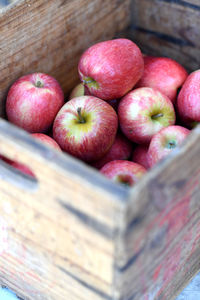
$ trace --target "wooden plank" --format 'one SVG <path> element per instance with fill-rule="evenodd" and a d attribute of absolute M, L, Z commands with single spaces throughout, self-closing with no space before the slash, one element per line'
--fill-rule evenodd
<path fill-rule="evenodd" d="M 195 258 L 200 256 L 200 245 L 198 245 L 198 247 L 194 253 L 188 259 L 186 264 L 181 267 L 175 275 L 176 280 L 175 281 L 171 281 L 170 283 L 165 285 L 164 289 L 162 289 L 159 293 L 158 297 L 161 299 L 170 299 L 175 300 L 178 296 L 188 284 L 192 279 L 199 271 L 200 267 L 200 262 Z M 195 296 L 195 292 L 194 295 L 191 290 L 191 293 L 187 293 L 193 296 Z M 184 284 L 183 281 L 183 277 L 184 279 Z M 195 298 L 198 299 L 198 297 Z"/>
<path fill-rule="evenodd" d="M 0 97 L 1 101 L 0 110 L 0 115 L 4 114 L 4 100 L 9 87 L 17 78 L 25 74 L 38 71 L 47 73 L 55 77 L 60 83 L 66 95 L 77 82 L 78 78 L 77 65 L 80 56 L 84 50 L 92 44 L 98 41 L 108 39 L 113 37 L 117 31 L 123 30 L 130 23 L 130 16 L 129 12 L 130 0 L 124 1 L 112 0 L 114 1 L 105 0 L 103 6 L 100 0 L 91 1 L 87 0 L 74 1 L 52 0 L 48 1 L 39 0 L 37 1 L 31 0 L 18 1 L 9 8 L 5 9 L 0 12 L 0 25 L 1 29 L 0 44 L 0 53 L 5 59 L 1 60 L 0 69 L 1 74 L 0 85 Z"/>
<path fill-rule="evenodd" d="M 199 6 L 200 2 L 199 4 L 199 0 L 189 0 L 185 1 L 185 2 L 190 4 Z"/>
<path fill-rule="evenodd" d="M 173 37 L 183 42 L 187 45 L 193 47 L 200 47 L 200 33 L 198 29 L 200 26 L 200 5 L 198 9 L 188 7 L 172 1 L 168 2 L 157 0 L 150 1 L 146 0 L 134 0 L 134 4 L 133 15 L 134 21 L 137 27 L 147 30 L 150 30 L 159 33 L 161 33 L 173 38 Z"/>
<path fill-rule="evenodd" d="M 54 151 L 34 139 L 26 132 L 1 119 L 0 122 L 0 133 L 1 153 L 10 158 L 21 162 L 28 166 L 31 160 L 31 168 L 36 175 L 38 182 L 38 187 L 33 190 L 25 189 L 25 185 L 23 187 L 16 186 L 16 175 L 13 179 L 10 174 L 1 174 L 1 187 L 4 191 L 5 184 L 12 186 L 14 188 L 8 190 L 9 195 L 17 196 L 21 197 L 22 194 L 26 195 L 27 199 L 34 199 L 41 204 L 41 198 L 44 205 L 51 205 L 55 208 L 60 207 L 76 215 L 85 222 L 88 222 L 98 230 L 106 232 L 111 235 L 120 224 L 116 225 L 116 221 L 122 212 L 127 194 L 127 189 L 108 180 L 93 168 L 67 154 Z M 105 225 L 105 230 L 101 228 L 101 223 Z M 42 198 L 45 195 L 47 196 Z"/>
<path fill-rule="evenodd" d="M 134 0 L 132 7 L 132 19 L 134 23 L 132 29 L 134 33 L 132 37 L 139 45 L 143 51 L 153 55 L 167 56 L 175 59 L 186 67 L 189 71 L 198 69 L 200 60 L 198 55 L 200 46 L 199 39 L 200 41 L 200 34 L 198 29 L 200 25 L 200 9 L 190 6 L 183 5 L 182 1 L 169 1 L 155 0 L 151 1 L 145 0 Z"/>
<path fill-rule="evenodd" d="M 173 2 L 180 5 L 185 6 L 187 8 L 191 8 L 198 9 L 200 2 L 199 4 L 199 0 L 158 0 L 161 1 L 170 3 L 174 3 Z"/>
<path fill-rule="evenodd" d="M 0 222 L 1 243 L 0 250 L 0 279 L 1 284 L 7 284 L 15 290 L 18 295 L 25 296 L 29 299 L 69 299 L 89 299 L 108 299 L 111 292 L 113 256 L 113 245 L 112 240 L 107 239 L 81 223 L 74 217 L 61 212 L 55 212 L 54 219 L 45 217 L 40 205 L 37 210 L 33 209 L 31 204 L 18 198 L 3 197 L 0 203 L 0 209 L 1 213 Z M 57 222 L 62 219 L 62 225 Z"/>
<path fill-rule="evenodd" d="M 31 286 L 38 294 L 42 293 L 42 299 L 48 299 L 52 293 L 52 299 L 62 299 L 63 295 L 67 298 L 71 292 L 70 280 L 77 282 L 73 284 L 75 296 L 78 292 L 81 299 L 88 299 L 86 294 L 91 292 L 98 296 L 88 296 L 92 299 L 109 299 L 112 293 L 113 285 L 114 241 L 123 216 L 127 193 L 127 189 L 110 182 L 94 169 L 88 167 L 82 162 L 75 159 L 68 155 L 55 151 L 36 141 L 27 133 L 9 124 L 5 120 L 0 120 L 0 133 L 1 153 L 12 159 L 17 160 L 27 165 L 31 163 L 31 167 L 38 181 L 27 184 L 28 179 L 16 173 L 2 162 L 0 166 L 0 174 L 1 206 L 9 205 L 13 214 L 7 216 L 2 208 L 1 214 L 8 227 L 7 233 L 9 240 L 8 247 L 5 252 L 5 257 L 1 256 L 0 267 L 4 268 L 6 274 L 1 273 L 0 278 L 10 279 L 10 287 L 14 286 L 16 293 L 19 286 L 23 286 L 24 293 L 28 294 L 29 276 L 21 277 L 21 272 L 31 273 L 39 279 Z M 10 276 L 13 260 L 5 264 L 6 255 L 10 255 L 8 249 L 14 249 L 11 255 L 16 255 L 15 277 Z M 22 262 L 20 257 L 21 252 L 11 244 L 15 241 L 20 248 L 29 247 L 27 258 Z M 53 277 L 59 289 L 53 292 L 44 286 L 50 286 Z M 66 283 L 59 287 L 64 272 L 69 279 Z M 80 282 L 84 289 L 79 288 Z M 85 288 L 88 288 L 88 292 L 84 292 Z M 61 274 L 55 277 L 56 273 Z M 30 264 L 34 261 L 34 265 Z"/>

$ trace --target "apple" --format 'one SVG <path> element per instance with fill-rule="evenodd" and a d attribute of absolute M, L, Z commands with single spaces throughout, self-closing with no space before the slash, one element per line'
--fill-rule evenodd
<path fill-rule="evenodd" d="M 33 137 L 39 140 L 46 145 L 56 150 L 62 151 L 61 150 L 61 149 L 57 142 L 52 138 L 49 136 L 45 134 L 39 133 L 33 133 L 32 136 Z"/>
<path fill-rule="evenodd" d="M 115 182 L 123 184 L 128 186 L 132 186 L 137 182 L 139 181 L 142 176 L 146 173 L 146 169 L 142 166 L 136 163 L 130 161 L 122 160 L 116 160 L 109 162 L 103 166 L 100 170 L 100 172 L 108 178 L 114 181 Z"/>
<path fill-rule="evenodd" d="M 74 87 L 71 92 L 69 96 L 69 100 L 71 100 L 73 98 L 85 95 L 85 93 L 84 84 L 82 83 L 80 83 Z"/>
<path fill-rule="evenodd" d="M 116 136 L 115 140 L 108 152 L 99 160 L 92 163 L 92 166 L 98 169 L 102 168 L 103 166 L 104 165 L 109 162 L 115 160 L 128 160 L 131 154 L 132 150 L 133 147 L 131 142 L 123 135 L 120 133 L 119 132 Z"/>
<path fill-rule="evenodd" d="M 177 100 L 177 107 L 178 113 L 183 124 L 191 128 L 195 127 L 200 121 L 200 69 L 193 72 L 188 76 L 179 93 Z"/>
<path fill-rule="evenodd" d="M 139 48 L 135 43 L 128 39 L 121 38 L 117 39 L 109 40 L 95 44 L 86 50 L 81 57 L 78 66 L 79 77 L 89 91 L 91 95 L 95 96 L 104 100 L 108 100 L 120 98 L 130 91 L 142 76 L 144 68 L 144 60 L 141 52 Z"/>
<path fill-rule="evenodd" d="M 149 145 L 137 145 L 133 151 L 132 155 L 131 160 L 132 161 L 141 165 L 147 169 L 151 168 L 150 167 L 148 161 L 148 151 Z"/>
<path fill-rule="evenodd" d="M 170 126 L 161 130 L 156 134 L 153 137 L 150 143 L 148 153 L 148 162 L 150 166 L 151 167 L 157 163 L 159 161 L 168 155 L 172 150 L 178 146 L 180 146 L 184 140 L 188 135 L 191 131 L 186 128 L 178 125 L 173 125 L 175 126 Z"/>
<path fill-rule="evenodd" d="M 104 101 L 98 98 L 91 96 L 80 96 L 72 99 L 63 106 L 56 116 L 53 126 L 53 137 L 63 150 L 76 157 L 89 162 L 99 159 L 108 151 L 114 142 L 118 126 L 118 118 L 116 113 L 112 107 Z"/>
<path fill-rule="evenodd" d="M 9 90 L 6 102 L 6 111 L 8 120 L 18 126 L 31 133 L 45 132 L 49 129 L 52 124 L 57 113 L 64 103 L 64 95 L 62 90 L 58 82 L 52 77 L 46 74 L 42 73 L 33 73 L 21 77 L 13 84 Z"/>
<path fill-rule="evenodd" d="M 149 87 L 157 89 L 167 96 L 170 100 L 174 103 L 176 99 L 178 89 L 182 86 L 186 79 L 188 75 L 187 71 L 179 63 L 174 60 L 170 58 L 164 57 L 160 57 L 144 56 L 144 72 L 142 77 L 137 84 L 137 87 Z"/>
<path fill-rule="evenodd" d="M 69 99 L 70 101 L 73 98 L 85 95 L 91 95 L 89 91 L 86 86 L 83 85 L 83 83 L 79 83 L 79 84 L 75 86 L 73 90 L 72 90 L 70 94 Z M 111 105 L 115 110 L 116 111 L 117 111 L 119 100 L 120 99 L 110 99 L 112 100 L 107 100 L 107 103 Z"/>
<path fill-rule="evenodd" d="M 175 113 L 173 105 L 169 98 L 157 90 L 150 88 L 145 87 L 143 88 L 139 88 L 132 91 L 122 98 L 119 104 L 118 109 L 118 114 L 120 126 L 122 131 L 125 135 L 129 139 L 134 142 L 140 144 L 148 144 L 150 141 L 153 135 L 163 128 L 175 123 Z"/>

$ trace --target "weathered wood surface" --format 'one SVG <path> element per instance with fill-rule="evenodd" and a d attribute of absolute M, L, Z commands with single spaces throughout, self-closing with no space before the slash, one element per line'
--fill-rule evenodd
<path fill-rule="evenodd" d="M 191 134 L 184 146 L 176 150 L 164 161 L 159 164 L 147 174 L 143 180 L 131 191 L 126 213 L 127 229 L 119 238 L 116 259 L 115 263 L 116 271 L 115 283 L 119 290 L 119 294 L 123 295 L 122 299 L 140 299 L 141 295 L 146 295 L 147 299 L 174 299 L 177 294 L 181 289 L 199 269 L 200 225 L 199 187 L 200 183 L 199 151 L 200 139 L 200 128 L 198 127 Z"/>
<path fill-rule="evenodd" d="M 180 1 L 154 0 L 150 1 L 146 0 L 132 0 L 132 30 L 132 38 L 138 43 L 145 53 L 153 55 L 167 56 L 175 59 L 186 67 L 189 71 L 194 70 L 199 68 L 200 62 L 199 54 L 200 48 L 200 33 L 199 29 L 200 25 L 200 1 Z"/>
<path fill-rule="evenodd" d="M 2 240 L 2 252 L 0 256 L 0 284 L 9 284 L 17 293 L 20 286 L 23 291 L 28 294 L 30 288 L 37 293 L 32 299 L 68 299 L 69 293 L 74 293 L 82 299 L 101 299 L 102 295 L 111 296 L 112 290 L 114 255 L 114 239 L 119 229 L 127 196 L 127 190 L 109 182 L 95 170 L 76 160 L 71 157 L 50 149 L 35 141 L 25 132 L 16 128 L 5 121 L 0 120 L 0 135 L 1 153 L 12 159 L 17 160 L 31 167 L 38 181 L 27 184 L 28 178 L 24 178 L 1 163 L 0 182 L 1 197 L 0 206 L 0 216 L 1 232 L 5 234 L 6 241 Z M 36 279 L 31 281 L 31 276 Z M 54 287 L 50 287 L 54 281 Z"/>
<path fill-rule="evenodd" d="M 35 141 L 27 134 L 0 120 L 0 142 L 2 146 L 2 153 L 27 164 L 31 161 L 31 166 L 38 179 L 38 186 L 35 181 L 28 185 L 23 177 L 16 180 L 17 174 L 4 170 L 5 165 L 1 164 L 0 181 L 1 192 L 0 213 L 1 234 L 0 277 L 1 283 L 13 289 L 19 295 L 28 299 L 96 299 L 130 300 L 135 299 L 172 299 L 181 288 L 199 268 L 199 251 L 200 245 L 199 232 L 200 228 L 199 213 L 199 187 L 200 175 L 198 162 L 200 138 L 200 131 L 198 127 L 191 135 L 187 143 L 150 172 L 145 177 L 139 184 L 129 191 L 119 188 L 106 180 L 96 172 L 85 166 L 83 175 L 82 163 L 73 161 L 74 173 L 69 174 L 70 158 L 54 151 Z M 91 188 L 94 206 L 91 211 L 90 198 L 86 188 L 93 182 L 96 177 L 94 193 L 94 184 Z M 74 189 L 76 184 L 80 187 L 78 192 L 85 198 L 80 201 L 80 195 L 76 197 L 70 187 Z M 112 187 L 110 194 L 106 201 L 106 186 Z M 102 194 L 98 194 L 98 185 Z M 76 200 L 81 207 L 76 207 Z M 75 166 L 80 169 L 77 173 Z M 61 192 L 62 203 L 60 201 Z"/>
<path fill-rule="evenodd" d="M 36 71 L 45 72 L 55 77 L 60 83 L 66 95 L 78 80 L 77 64 L 81 54 L 87 47 L 96 42 L 111 38 L 119 31 L 123 30 L 129 23 L 130 19 L 130 0 L 124 1 L 115 0 L 111 1 L 107 0 L 103 2 L 96 0 L 92 1 L 86 0 L 36 0 L 19 0 L 11 6 L 0 11 L 0 26 L 1 30 L 0 41 L 0 53 L 1 57 L 0 70 L 1 75 L 0 84 L 0 97 L 1 101 L 0 110 L 1 117 L 4 111 L 4 101 L 8 88 L 19 76 Z"/>

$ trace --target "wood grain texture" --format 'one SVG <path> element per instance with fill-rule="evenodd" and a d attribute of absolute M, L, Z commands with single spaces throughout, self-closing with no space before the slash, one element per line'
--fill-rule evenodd
<path fill-rule="evenodd" d="M 186 0 L 188 1 L 184 1 L 184 2 L 194 5 L 199 5 L 199 3 L 200 5 L 199 0 Z"/>
<path fill-rule="evenodd" d="M 58 152 L 54 151 L 35 141 L 26 133 L 1 120 L 0 125 L 0 138 L 2 146 L 2 152 L 9 157 L 20 161 L 28 165 L 31 160 L 31 167 L 37 178 L 37 182 L 25 188 L 22 183 L 27 184 L 23 177 L 8 168 L 5 164 L 1 162 L 0 173 L 1 200 L 0 205 L 0 230 L 3 237 L 0 249 L 0 280 L 1 284 L 7 285 L 19 294 L 34 299 L 110 299 L 112 292 L 114 249 L 114 240 L 120 224 L 121 215 L 125 204 L 122 200 L 127 191 L 115 185 L 112 190 L 109 182 L 95 170 L 88 168 L 80 162 Z M 105 195 L 106 185 L 104 183 L 108 184 L 107 201 Z M 71 168 L 73 163 L 73 173 Z M 98 179 L 100 184 L 98 188 Z"/>
<path fill-rule="evenodd" d="M 78 210 L 75 203 L 71 205 L 74 209 L 68 207 L 70 201 L 67 196 L 61 198 L 64 204 L 60 205 L 54 193 L 59 197 L 59 192 L 66 184 L 70 195 L 74 198 L 70 191 L 68 173 L 69 167 L 65 163 L 68 157 L 63 156 L 61 165 L 58 159 L 61 154 L 57 153 L 34 141 L 28 134 L 9 125 L 4 121 L 0 121 L 0 140 L 3 153 L 14 159 L 18 159 L 25 164 L 32 160 L 32 168 L 38 178 L 39 185 L 37 194 L 37 184 L 26 191 L 21 191 L 19 186 L 14 187 L 12 181 L 8 181 L 7 176 L 2 176 L 0 182 L 4 200 L 0 208 L 2 219 L 0 228 L 6 228 L 8 242 L 3 244 L 3 253 L 0 266 L 3 270 L 0 277 L 2 284 L 7 285 L 20 295 L 30 294 L 30 282 L 35 299 L 44 299 L 62 298 L 63 292 L 66 298 L 72 293 L 71 299 L 84 299 L 85 295 L 90 299 L 139 299 L 144 296 L 149 297 L 156 296 L 152 299 L 162 299 L 160 295 L 167 300 L 180 289 L 181 285 L 190 279 L 190 275 L 175 276 L 176 272 L 185 268 L 192 258 L 192 268 L 198 265 L 199 234 L 200 226 L 198 205 L 199 195 L 198 191 L 200 178 L 199 165 L 195 159 L 199 154 L 200 128 L 194 130 L 185 146 L 176 151 L 146 175 L 142 181 L 130 191 L 129 195 L 123 194 L 128 201 L 116 207 L 111 206 L 107 215 L 111 217 L 114 209 L 116 215 L 111 224 L 103 218 L 98 219 L 97 206 L 93 218 L 97 218 L 96 222 L 91 221 L 92 216 L 87 202 L 88 215 L 91 219 L 84 218 L 80 211 L 83 207 L 79 208 L 79 214 L 72 214 Z M 86 202 L 88 197 L 85 193 L 87 189 L 86 182 L 88 177 L 84 175 L 84 188 L 83 192 Z M 52 289 L 52 277 L 57 287 Z M 85 175 L 90 170 L 84 165 Z M 14 212 L 9 219 L 9 213 L 14 207 Z M 27 217 L 23 216 L 24 211 L 29 211 Z M 65 175 L 65 181 L 61 180 L 63 171 Z M 24 269 L 26 276 L 19 276 Z M 54 158 L 52 163 L 48 162 L 50 157 Z M 26 257 L 22 265 L 22 254 Z M 75 292 L 67 287 L 75 287 Z M 99 195 L 94 201 L 98 204 Z M 30 276 L 34 277 L 36 281 L 31 281 Z M 79 256 L 80 251 L 84 251 L 83 255 Z M 78 288 L 80 295 L 75 293 Z M 118 188 L 117 193 L 123 191 Z M 49 178 L 47 183 L 44 178 Z M 45 234 L 48 227 L 49 233 Z M 101 195 L 105 197 L 103 190 Z M 66 242 L 62 243 L 66 236 Z M 97 180 L 95 187 L 99 184 Z M 63 286 L 59 285 L 64 281 Z M 105 202 L 101 208 L 105 207 Z M 58 188 L 61 183 L 62 187 Z"/>
<path fill-rule="evenodd" d="M 9 87 L 18 77 L 28 73 L 39 71 L 47 73 L 55 77 L 60 83 L 66 95 L 77 82 L 78 78 L 77 65 L 80 56 L 85 49 L 96 42 L 111 38 L 119 31 L 123 30 L 129 23 L 130 19 L 129 9 L 130 1 L 121 1 L 117 0 L 111 1 L 106 0 L 103 4 L 98 0 L 91 1 L 87 0 L 76 0 L 70 1 L 56 0 L 21 0 L 6 8 L 0 12 L 0 25 L 1 29 L 0 42 L 0 56 L 5 58 L 1 60 L 0 69 L 1 76 L 0 83 L 0 115 L 2 116 L 4 112 L 5 97 Z"/>
<path fill-rule="evenodd" d="M 175 59 L 186 67 L 189 71 L 200 68 L 199 67 L 200 60 L 198 55 L 200 47 L 200 34 L 198 29 L 200 25 L 199 21 L 200 19 L 200 7 L 188 3 L 184 1 L 175 1 L 155 0 L 151 1 L 145 0 L 134 0 L 132 5 L 133 23 L 132 30 L 133 28 L 133 37 L 143 50 L 145 52 L 154 55 L 167 56 Z"/>
<path fill-rule="evenodd" d="M 181 285 L 190 280 L 194 273 L 198 271 L 199 267 L 199 247 L 200 243 L 199 228 L 200 230 L 199 198 L 200 170 L 198 160 L 200 137 L 200 128 L 198 127 L 191 134 L 184 146 L 176 150 L 165 160 L 161 162 L 145 176 L 141 182 L 130 192 L 130 200 L 127 205 L 127 215 L 126 213 L 127 229 L 119 238 L 115 265 L 116 271 L 115 284 L 119 288 L 118 293 L 123 296 L 122 299 L 139 299 L 143 295 L 152 299 L 173 299 L 181 289 Z M 188 271 L 192 269 L 191 273 Z"/>

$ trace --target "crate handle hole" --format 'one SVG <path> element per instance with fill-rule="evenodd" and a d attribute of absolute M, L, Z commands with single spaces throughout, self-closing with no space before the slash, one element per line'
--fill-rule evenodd
<path fill-rule="evenodd" d="M 24 190 L 28 190 L 33 192 L 38 189 L 38 181 L 35 175 L 31 169 L 31 168 L 23 164 L 16 161 L 13 161 L 8 158 L 4 156 L 0 156 L 0 179 L 8 182 L 15 186 Z"/>

